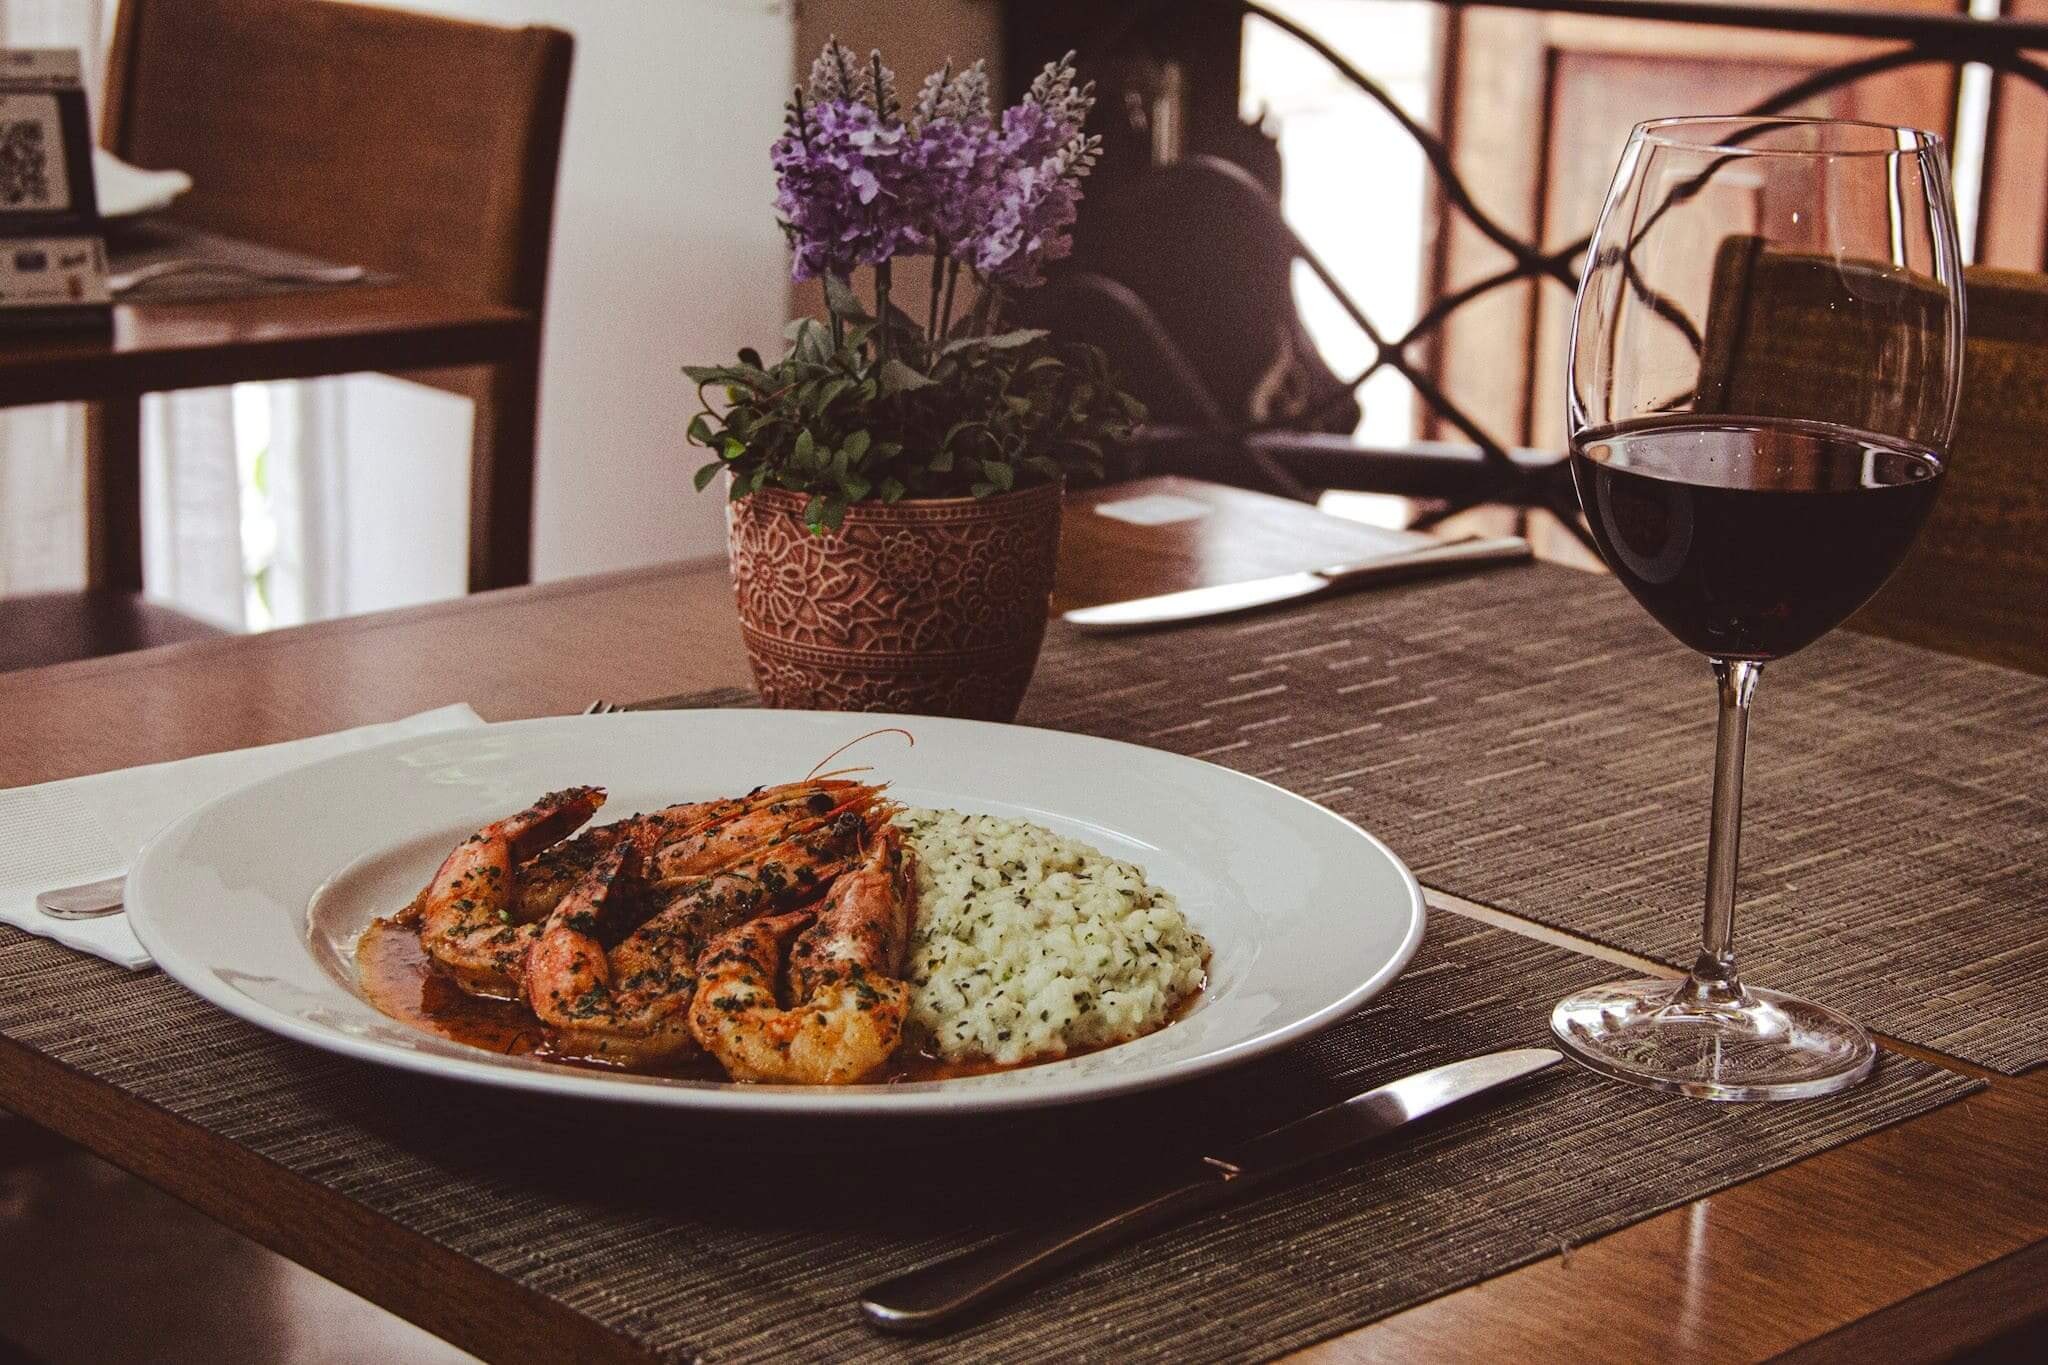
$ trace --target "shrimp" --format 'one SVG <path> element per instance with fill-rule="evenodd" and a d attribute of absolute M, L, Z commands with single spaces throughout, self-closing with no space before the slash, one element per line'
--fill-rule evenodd
<path fill-rule="evenodd" d="M 689 1013 L 690 1026 L 700 1044 L 736 1079 L 811 1084 L 844 1084 L 858 1081 L 886 1063 L 901 1039 L 911 991 L 901 977 L 914 908 L 915 860 L 892 827 L 882 827 L 862 863 L 839 877 L 816 913 L 802 910 L 751 921 L 712 939 L 698 961 L 699 985 Z M 777 999 L 776 983 L 784 951 L 789 952 L 792 1005 L 784 1008 Z"/>
<path fill-rule="evenodd" d="M 525 975 L 526 997 L 536 1016 L 554 1030 L 554 1048 L 562 1054 L 636 1067 L 666 1060 L 697 1048 L 686 1019 L 696 982 L 694 959 L 701 940 L 683 905 L 672 905 L 646 920 L 608 954 L 599 937 L 637 887 L 642 856 L 635 842 L 622 839 L 596 861 L 549 915 L 531 949 Z"/>
<path fill-rule="evenodd" d="M 788 838 L 733 861 L 713 874 L 664 880 L 650 880 L 650 887 L 663 902 L 687 901 L 696 906 L 698 919 L 707 938 L 766 912 L 794 908 L 815 898 L 851 867 L 864 839 L 879 817 L 846 810 Z"/>
<path fill-rule="evenodd" d="M 543 919 L 589 869 L 621 839 L 631 838 L 650 867 L 650 878 L 670 884 L 688 876 L 708 874 L 755 851 L 822 824 L 826 816 L 849 809 L 864 811 L 875 803 L 880 789 L 853 782 L 825 780 L 760 789 L 746 797 L 681 804 L 591 829 L 540 855 L 522 869 L 520 906 L 514 910 L 515 922 Z"/>
<path fill-rule="evenodd" d="M 645 860 L 635 839 L 620 839 L 600 857 L 550 913 L 531 950 L 525 972 L 526 997 L 536 1016 L 555 1030 L 555 1046 L 561 1053 L 633 1067 L 664 1060 L 696 1048 L 686 1017 L 697 984 L 696 959 L 708 937 L 765 911 L 808 900 L 852 863 L 867 827 L 860 815 L 848 811 L 822 825 L 710 875 L 667 886 L 652 885 L 642 876 Z M 632 913 L 646 915 L 634 928 Z"/>
<path fill-rule="evenodd" d="M 417 923 L 422 947 L 466 993 L 512 998 L 519 995 L 526 957 L 538 932 L 538 925 L 514 923 L 513 910 L 518 902 L 518 867 L 588 820 L 606 799 L 602 788 L 574 787 L 547 794 L 526 810 L 486 826 L 459 844 L 448 856 L 409 912 Z"/>
<path fill-rule="evenodd" d="M 817 829 L 845 814 L 870 815 L 880 802 L 881 788 L 866 784 L 831 779 L 783 784 L 763 789 L 727 804 L 730 808 L 693 827 L 675 829 L 652 851 L 651 874 L 654 880 L 668 881 L 719 870 L 756 851 Z"/>

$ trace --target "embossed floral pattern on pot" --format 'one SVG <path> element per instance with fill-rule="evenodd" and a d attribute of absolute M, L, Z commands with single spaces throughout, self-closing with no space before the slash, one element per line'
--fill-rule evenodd
<path fill-rule="evenodd" d="M 803 496 L 768 488 L 728 505 L 728 530 L 739 613 L 758 688 L 769 705 L 829 709 L 934 713 L 1006 720 L 1016 713 L 1042 641 L 1058 546 L 1060 487 L 1049 484 L 991 498 L 854 504 L 840 529 L 815 536 L 802 525 Z"/>

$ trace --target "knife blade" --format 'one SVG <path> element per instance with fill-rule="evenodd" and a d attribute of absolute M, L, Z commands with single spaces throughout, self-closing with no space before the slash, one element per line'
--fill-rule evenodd
<path fill-rule="evenodd" d="M 1063 619 L 1085 632 L 1107 633 L 1223 616 L 1362 586 L 1461 568 L 1528 559 L 1531 553 L 1529 542 L 1518 536 L 1464 539 L 1377 556 L 1368 560 L 1242 582 L 1189 589 L 1161 595 L 1074 609 L 1063 614 Z"/>
<path fill-rule="evenodd" d="M 943 1328 L 1046 1279 L 1064 1266 L 1194 1214 L 1234 1200 L 1285 1172 L 1383 1136 L 1410 1123 L 1563 1061 L 1557 1050 L 1538 1048 L 1498 1051 L 1420 1072 L 1362 1093 L 1256 1136 L 1221 1155 L 1202 1157 L 1182 1173 L 1186 1179 L 1110 1212 L 1092 1212 L 1039 1229 L 1017 1233 L 988 1245 L 874 1285 L 862 1294 L 858 1306 L 869 1323 L 888 1332 L 913 1333 Z"/>

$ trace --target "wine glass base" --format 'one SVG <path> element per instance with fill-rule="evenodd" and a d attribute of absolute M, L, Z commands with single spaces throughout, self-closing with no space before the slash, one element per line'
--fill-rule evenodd
<path fill-rule="evenodd" d="M 1551 1032 L 1571 1057 L 1595 1071 L 1640 1085 L 1720 1101 L 1785 1100 L 1827 1095 L 1853 1086 L 1869 1075 L 1875 1063 L 1875 1045 L 1861 1027 L 1837 1012 L 1799 998 L 1767 990 L 1745 989 L 1738 1004 L 1679 1003 L 1674 997 L 1682 983 L 1657 978 L 1609 983 L 1570 996 L 1554 1007 Z"/>

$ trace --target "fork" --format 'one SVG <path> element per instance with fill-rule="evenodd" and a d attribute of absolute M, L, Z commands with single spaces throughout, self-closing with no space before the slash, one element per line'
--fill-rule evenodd
<path fill-rule="evenodd" d="M 35 901 L 38 910 L 49 917 L 70 920 L 92 919 L 119 913 L 124 909 L 125 876 L 117 876 L 95 882 L 50 890 L 37 893 Z"/>
<path fill-rule="evenodd" d="M 160 262 L 108 275 L 108 289 L 115 294 L 126 293 L 146 283 L 172 275 L 190 273 L 215 273 L 267 282 L 341 285 L 359 282 L 368 275 L 365 267 L 358 265 L 318 267 L 260 269 L 224 262 L 193 259 L 179 259 Z"/>
<path fill-rule="evenodd" d="M 592 702 L 581 714 L 586 715 L 603 715 L 624 713 L 627 708 L 603 699 L 599 699 Z"/>

